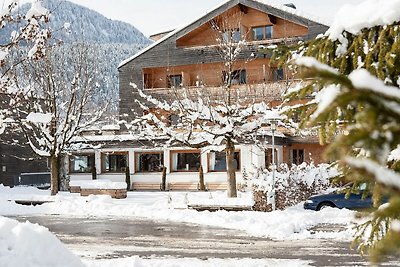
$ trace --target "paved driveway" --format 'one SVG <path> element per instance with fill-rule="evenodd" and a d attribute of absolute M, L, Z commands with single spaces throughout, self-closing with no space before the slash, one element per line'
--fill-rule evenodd
<path fill-rule="evenodd" d="M 143 257 L 193 257 L 201 259 L 214 258 L 250 258 L 299 259 L 309 261 L 312 266 L 354 266 L 367 265 L 366 260 L 358 255 L 356 251 L 349 249 L 349 243 L 322 240 L 274 241 L 264 238 L 249 237 L 244 233 L 239 231 L 198 225 L 169 222 L 164 222 L 133 218 L 70 218 L 59 216 L 38 216 L 36 217 L 16 217 L 20 221 L 28 221 L 48 227 L 50 231 L 54 233 L 73 251 L 84 258 L 116 258 L 133 256 L 137 255 Z M 399 266 L 399 264 L 392 263 L 384 266 Z"/>

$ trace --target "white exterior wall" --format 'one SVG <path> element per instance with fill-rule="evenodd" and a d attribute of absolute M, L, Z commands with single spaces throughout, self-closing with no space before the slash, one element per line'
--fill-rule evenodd
<path fill-rule="evenodd" d="M 156 152 L 163 151 L 164 155 L 164 162 L 167 169 L 167 183 L 174 182 L 178 182 L 195 183 L 199 181 L 199 176 L 198 172 L 171 172 L 170 167 L 170 152 L 176 150 L 193 150 L 188 148 L 158 149 L 146 150 L 135 148 L 119 148 L 115 149 L 105 149 L 95 150 L 95 161 L 97 176 L 97 180 L 109 180 L 117 182 L 125 182 L 125 173 L 102 173 L 101 162 L 101 153 L 112 152 L 128 152 L 128 164 L 130 171 L 131 182 L 152 183 L 160 183 L 162 174 L 161 172 L 144 173 L 137 173 L 135 167 L 135 153 L 140 152 Z M 238 183 L 242 182 L 242 173 L 244 170 L 248 173 L 256 169 L 265 167 L 264 159 L 265 155 L 263 150 L 254 145 L 240 145 L 235 148 L 240 151 L 240 171 L 236 172 L 236 178 Z M 213 182 L 216 183 L 222 183 L 227 181 L 227 177 L 226 172 L 209 172 L 208 167 L 208 152 L 201 152 L 201 163 L 203 167 L 205 183 Z M 93 176 L 89 173 L 82 174 L 70 173 L 70 180 L 91 180 Z M 283 154 L 283 147 L 276 146 L 278 153 L 277 163 L 282 162 Z M 93 151 L 82 151 L 82 153 L 93 153 Z M 66 164 L 69 164 L 68 159 Z M 69 171 L 69 166 L 66 167 Z"/>

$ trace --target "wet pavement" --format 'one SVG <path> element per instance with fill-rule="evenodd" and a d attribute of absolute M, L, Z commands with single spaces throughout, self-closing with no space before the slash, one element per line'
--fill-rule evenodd
<path fill-rule="evenodd" d="M 27 220 L 47 227 L 52 232 L 75 253 L 84 258 L 100 259 L 139 256 L 144 258 L 155 257 L 192 257 L 201 259 L 216 258 L 246 258 L 261 259 L 265 258 L 278 259 L 298 259 L 308 261 L 311 266 L 368 266 L 366 259 L 359 256 L 355 250 L 350 250 L 350 243 L 315 239 L 303 240 L 275 241 L 264 238 L 251 237 L 240 231 L 192 224 L 168 222 L 134 218 L 105 218 L 89 217 L 85 218 L 56 216 L 43 216 L 27 217 L 22 216 L 14 218 L 22 222 Z M 391 262 L 384 266 L 399 266 L 399 263 Z M 321 227 L 326 230 L 327 226 Z"/>

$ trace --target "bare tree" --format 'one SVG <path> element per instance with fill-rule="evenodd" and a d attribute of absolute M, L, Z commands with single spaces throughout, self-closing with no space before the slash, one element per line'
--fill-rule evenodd
<path fill-rule="evenodd" d="M 71 143 L 72 139 L 83 130 L 99 121 L 107 107 L 106 103 L 103 107 L 96 106 L 93 100 L 96 92 L 97 85 L 96 55 L 92 46 L 81 44 L 67 47 L 56 47 L 49 51 L 45 60 L 36 63 L 24 64 L 22 70 L 26 77 L 25 81 L 30 81 L 25 84 L 26 92 L 24 101 L 16 108 L 16 118 L 19 128 L 24 134 L 30 146 L 36 154 L 49 158 L 51 169 L 51 192 L 53 196 L 59 189 L 59 175 L 61 155 Z"/>
<path fill-rule="evenodd" d="M 18 6 L 19 1 L 13 0 L 5 7 L 0 10 L 0 71 L 0 98 L 1 102 L 0 111 L 0 134 L 4 132 L 6 126 L 13 122 L 12 108 L 23 96 L 25 92 L 19 87 L 18 78 L 15 71 L 18 66 L 25 62 L 38 60 L 44 57 L 47 46 L 47 42 L 51 35 L 51 32 L 43 26 L 49 19 L 50 12 L 42 6 L 40 1 L 34 1 L 26 14 L 19 13 Z M 6 36 L 8 32 L 11 32 L 11 36 Z M 10 29 L 13 29 L 12 33 Z"/>

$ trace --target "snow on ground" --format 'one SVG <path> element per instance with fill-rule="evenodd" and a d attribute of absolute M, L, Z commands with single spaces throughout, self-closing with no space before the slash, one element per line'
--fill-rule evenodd
<path fill-rule="evenodd" d="M 86 260 L 84 261 L 87 267 L 112 267 L 116 266 L 121 267 L 144 267 L 148 266 L 155 267 L 184 267 L 188 266 L 195 267 L 200 267 L 204 266 L 213 267 L 244 267 L 242 266 L 250 267 L 269 266 L 280 267 L 284 267 L 288 266 L 295 267 L 309 266 L 308 262 L 299 260 L 262 259 L 214 259 L 202 260 L 194 258 L 189 258 L 175 259 L 171 258 L 155 259 L 142 259 L 138 257 L 127 258 L 106 260 Z"/>
<path fill-rule="evenodd" d="M 257 267 L 260 266 L 293 266 L 295 267 L 308 266 L 309 262 L 300 260 L 262 259 L 212 259 L 202 260 L 194 258 L 174 258 L 170 257 L 143 259 L 137 256 L 133 257 L 103 260 L 87 259 L 82 263 L 80 259 L 66 248 L 47 228 L 27 222 L 23 223 L 0 216 L 0 266 L 5 267 L 27 266 L 34 267 L 111 267 L 115 266 L 122 267 L 144 267 L 148 266 L 155 267 L 170 267 L 190 266 L 194 267 L 211 266 L 226 267 L 237 266 Z"/>
<path fill-rule="evenodd" d="M 79 267 L 84 266 L 78 257 L 73 254 L 52 234 L 48 230 L 47 228 L 34 224 L 28 222 L 24 223 L 20 223 L 15 220 L 8 219 L 0 216 L 0 266 L 5 267 L 27 266 L 34 267 Z"/>
<path fill-rule="evenodd" d="M 200 224 L 227 228 L 245 231 L 250 235 L 283 240 L 317 238 L 325 238 L 339 240 L 351 240 L 353 232 L 353 222 L 355 212 L 344 209 L 340 210 L 328 208 L 318 212 L 303 209 L 301 204 L 282 211 L 276 211 L 269 213 L 256 212 L 252 211 L 232 212 L 223 211 L 211 212 L 206 211 L 200 212 L 186 208 L 188 204 L 214 203 L 225 204 L 252 205 L 251 193 L 240 193 L 237 200 L 226 198 L 226 192 L 129 192 L 127 199 L 120 200 L 112 199 L 108 196 L 96 196 L 82 197 L 78 194 L 62 193 L 52 197 L 48 191 L 43 191 L 32 188 L 17 187 L 12 189 L 0 185 L 0 215 L 24 215 L 57 214 L 73 216 L 112 216 L 116 217 L 123 216 L 142 217 L 151 219 Z M 347 227 L 347 231 L 332 232 L 328 233 L 324 232 L 314 233 L 309 229 L 319 224 L 341 224 Z M 34 199 L 53 201 L 36 207 L 18 205 L 9 200 L 17 200 Z"/>

